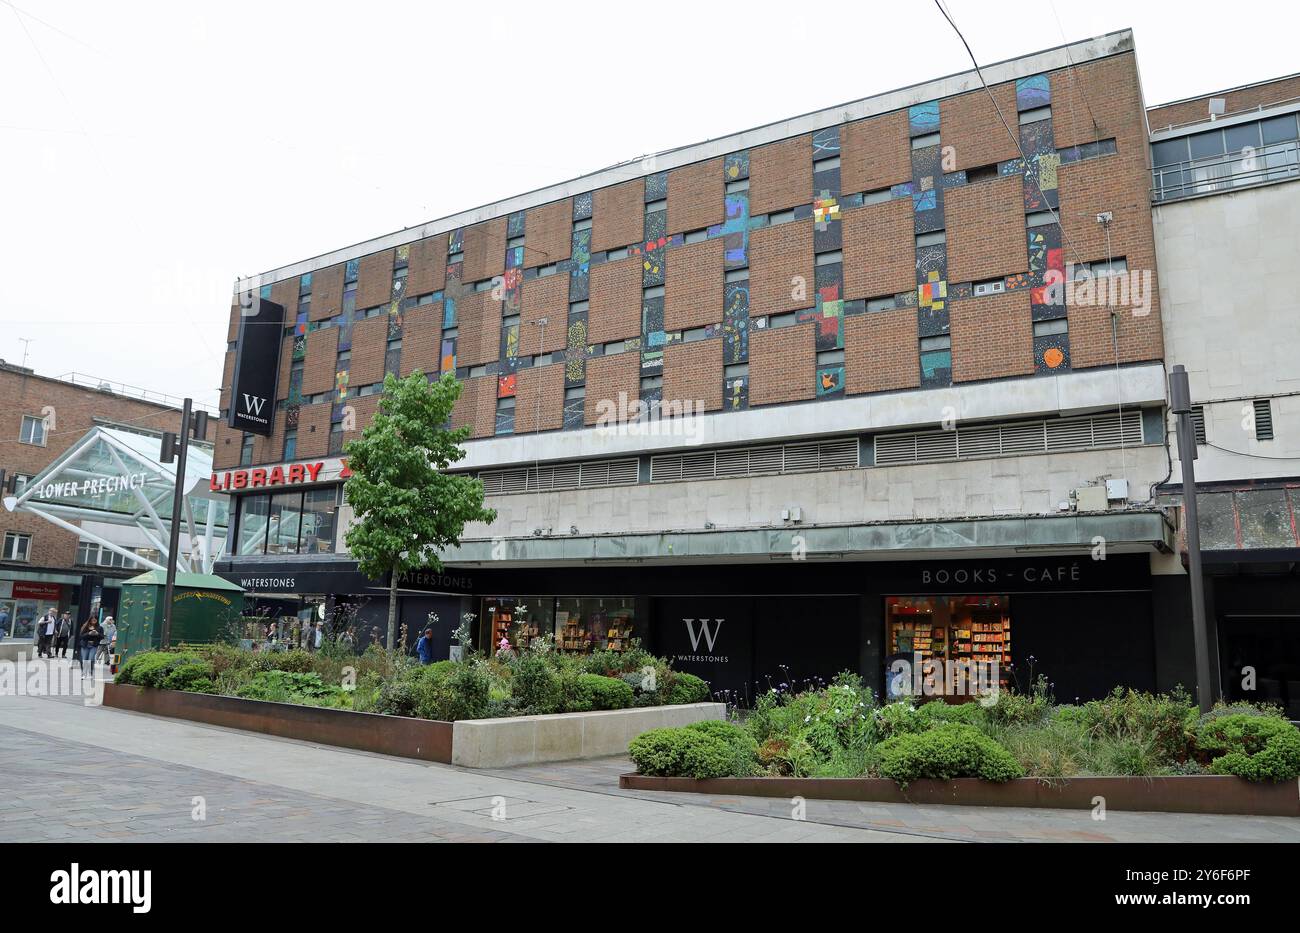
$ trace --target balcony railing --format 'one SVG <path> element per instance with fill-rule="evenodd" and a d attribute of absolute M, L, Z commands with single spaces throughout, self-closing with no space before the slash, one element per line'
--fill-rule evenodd
<path fill-rule="evenodd" d="M 1259 148 L 1161 166 L 1152 170 L 1154 202 L 1159 203 L 1284 180 L 1300 178 L 1300 143 L 1292 140 Z"/>

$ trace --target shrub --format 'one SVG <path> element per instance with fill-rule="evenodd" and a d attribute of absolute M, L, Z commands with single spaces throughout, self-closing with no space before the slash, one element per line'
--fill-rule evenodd
<path fill-rule="evenodd" d="M 1008 751 L 974 727 L 959 723 L 943 723 L 926 732 L 900 735 L 886 741 L 880 747 L 880 773 L 904 786 L 920 778 L 950 779 L 958 777 L 976 777 L 997 782 L 1003 782 L 1024 775 L 1022 767 Z"/>
<path fill-rule="evenodd" d="M 996 701 L 988 706 L 982 707 L 985 719 L 992 724 L 1008 725 L 1019 723 L 1043 723 L 1048 717 L 1052 708 L 1052 702 L 1046 679 L 1040 675 L 1028 694 L 1004 689 L 998 691 Z"/>
<path fill-rule="evenodd" d="M 969 725 L 978 726 L 983 720 L 982 709 L 977 702 L 966 702 L 959 704 L 950 704 L 940 700 L 933 700 L 920 707 L 917 712 L 921 719 L 928 727 L 941 722 L 959 722 Z"/>
<path fill-rule="evenodd" d="M 567 712 L 583 712 L 595 710 L 611 710 L 631 707 L 634 699 L 632 687 L 618 679 L 592 674 L 580 674 L 563 680 L 563 709 Z"/>
<path fill-rule="evenodd" d="M 341 687 L 324 683 L 319 674 L 276 670 L 259 672 L 239 690 L 237 695 L 243 698 L 277 702 L 296 703 L 325 706 L 339 706 L 348 705 L 350 699 Z"/>
<path fill-rule="evenodd" d="M 732 723 L 715 720 L 702 720 L 687 726 L 686 728 L 721 739 L 731 747 L 734 755 L 733 765 L 728 773 L 734 776 L 747 776 L 756 773 L 756 762 L 757 744 L 748 731 Z"/>
<path fill-rule="evenodd" d="M 266 656 L 274 669 L 294 673 L 307 673 L 313 670 L 315 659 L 313 653 L 300 649 L 293 649 L 288 651 L 273 653 Z"/>
<path fill-rule="evenodd" d="M 660 688 L 661 700 L 664 705 L 680 705 L 703 702 L 709 698 L 710 692 L 707 682 L 695 675 L 685 672 L 674 672 L 666 691 Z"/>
<path fill-rule="evenodd" d="M 161 684 L 164 689 L 203 693 L 213 693 L 217 689 L 213 679 L 213 670 L 211 664 L 205 661 L 197 661 L 189 663 L 181 664 L 171 669 Z"/>
<path fill-rule="evenodd" d="M 1281 707 L 1266 703 L 1251 703 L 1239 702 L 1228 704 L 1220 699 L 1211 710 L 1198 716 L 1192 731 L 1197 734 L 1203 726 L 1212 721 L 1231 715 L 1264 716 L 1282 719 L 1286 718 L 1285 714 Z"/>
<path fill-rule="evenodd" d="M 638 773 L 657 776 L 679 776 L 699 778 L 723 777 L 731 775 L 736 763 L 736 749 L 728 740 L 704 730 L 682 727 L 652 730 L 634 738 L 629 745 L 629 754 L 636 766 Z"/>
<path fill-rule="evenodd" d="M 511 691 L 516 707 L 525 714 L 547 714 L 559 711 L 563 697 L 559 679 L 551 665 L 539 655 L 529 652 L 519 658 L 512 666 Z"/>
<path fill-rule="evenodd" d="M 896 736 L 923 732 L 933 723 L 914 708 L 909 700 L 902 700 L 882 706 L 873 712 L 873 734 L 876 741 L 880 742 Z"/>
<path fill-rule="evenodd" d="M 1103 699 L 1084 703 L 1082 714 L 1078 714 L 1097 737 L 1129 744 L 1131 751 L 1133 741 L 1150 742 L 1152 753 L 1161 761 L 1167 763 L 1185 758 L 1189 748 L 1188 724 L 1193 708 L 1189 695 L 1180 687 L 1168 694 L 1153 694 L 1117 687 Z"/>
<path fill-rule="evenodd" d="M 490 704 L 491 681 L 486 667 L 477 661 L 453 662 L 449 673 L 433 672 L 421 678 L 423 685 L 417 688 L 416 715 L 423 718 L 447 721 L 487 718 Z"/>
<path fill-rule="evenodd" d="M 1231 714 L 1212 720 L 1198 730 L 1196 740 L 1198 750 L 1204 754 L 1214 756 L 1208 767 L 1213 774 L 1230 774 L 1253 781 L 1282 781 L 1293 780 L 1300 776 L 1300 732 L 1286 720 L 1267 715 Z"/>
<path fill-rule="evenodd" d="M 167 687 L 167 679 L 180 668 L 188 668 L 193 665 L 201 665 L 204 670 L 204 676 L 211 678 L 214 672 L 210 663 L 197 654 L 189 652 L 157 651 L 148 651 L 132 656 L 121 667 L 115 679 L 115 683 L 128 684 L 157 689 L 185 689 L 181 687 Z"/>
<path fill-rule="evenodd" d="M 988 728 L 986 733 L 1015 757 L 1028 776 L 1048 778 L 1070 777 L 1078 774 L 1085 767 L 1081 744 L 1086 736 L 1082 728 L 1065 720 L 1053 720 L 1043 724 L 1021 724 Z"/>
<path fill-rule="evenodd" d="M 416 682 L 411 678 L 383 680 L 374 699 L 372 711 L 378 713 L 409 717 L 415 717 L 419 696 Z"/>

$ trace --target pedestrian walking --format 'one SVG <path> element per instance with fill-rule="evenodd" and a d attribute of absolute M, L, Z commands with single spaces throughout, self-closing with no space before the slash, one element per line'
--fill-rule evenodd
<path fill-rule="evenodd" d="M 322 646 L 324 638 L 323 623 L 318 621 L 315 625 L 314 638 L 314 650 L 319 650 Z"/>
<path fill-rule="evenodd" d="M 99 629 L 97 620 L 93 616 L 85 624 L 79 632 L 79 646 L 82 677 L 94 677 L 96 657 L 98 652 L 99 646 L 103 639 L 103 631 Z"/>
<path fill-rule="evenodd" d="M 432 627 L 425 629 L 424 633 L 417 642 L 416 647 L 416 652 L 422 665 L 432 664 L 434 660 L 433 633 Z"/>
<path fill-rule="evenodd" d="M 7 606 L 0 607 L 0 640 L 2 640 L 9 634 L 10 620 L 10 615 Z"/>
<path fill-rule="evenodd" d="M 72 633 L 72 623 L 68 613 L 64 612 L 58 620 L 55 630 L 54 650 L 58 657 L 66 658 L 69 643 Z"/>
<path fill-rule="evenodd" d="M 113 616 L 109 615 L 104 619 L 103 634 L 99 654 L 105 658 L 106 663 L 111 664 L 116 652 L 117 627 Z"/>
<path fill-rule="evenodd" d="M 37 625 L 38 643 L 37 641 L 38 656 L 52 657 L 52 646 L 57 622 L 54 610 L 50 608 L 45 615 L 38 620 Z"/>

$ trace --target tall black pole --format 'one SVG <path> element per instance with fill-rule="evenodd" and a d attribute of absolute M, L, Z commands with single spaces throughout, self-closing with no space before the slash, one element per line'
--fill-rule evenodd
<path fill-rule="evenodd" d="M 161 647 L 166 648 L 170 646 L 173 600 L 181 522 L 181 516 L 185 491 L 185 477 L 190 429 L 192 399 L 184 398 L 181 424 L 177 442 L 176 457 L 176 477 L 172 508 L 166 571 L 166 581 L 163 608 L 163 618 L 161 636 Z"/>
<path fill-rule="evenodd" d="M 1183 365 L 1175 365 L 1169 376 L 1171 411 L 1177 418 L 1177 439 L 1182 479 L 1196 671 L 1198 684 L 1197 696 L 1201 712 L 1209 712 L 1217 695 L 1217 679 L 1212 679 L 1201 560 L 1194 460 L 1197 456 L 1188 375 Z"/>

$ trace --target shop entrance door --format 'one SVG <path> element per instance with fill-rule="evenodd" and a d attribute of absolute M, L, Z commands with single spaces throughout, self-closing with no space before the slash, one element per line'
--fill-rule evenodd
<path fill-rule="evenodd" d="M 1300 721 L 1300 614 L 1280 614 L 1227 614 L 1219 627 L 1223 695 L 1227 701 L 1266 702 L 1281 706 L 1289 718 Z"/>

